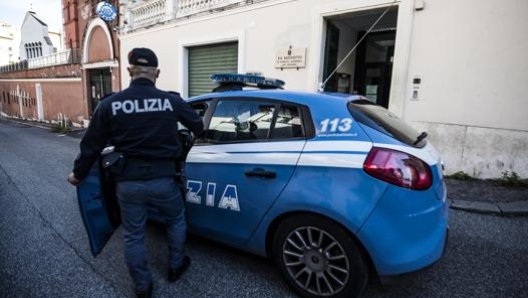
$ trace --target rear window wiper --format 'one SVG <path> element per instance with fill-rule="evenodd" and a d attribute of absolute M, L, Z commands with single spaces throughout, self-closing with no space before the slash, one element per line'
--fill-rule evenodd
<path fill-rule="evenodd" d="M 429 135 L 425 132 L 422 132 L 416 139 L 414 143 L 412 144 L 415 145 L 416 145 L 426 138 Z"/>

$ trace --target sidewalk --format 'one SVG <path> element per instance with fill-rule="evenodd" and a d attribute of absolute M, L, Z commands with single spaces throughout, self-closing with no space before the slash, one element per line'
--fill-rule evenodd
<path fill-rule="evenodd" d="M 50 131 L 52 131 L 54 125 L 50 123 L 33 121 L 29 121 L 18 119 L 12 118 L 0 117 L 0 120 L 2 120 L 15 123 L 22 125 L 40 128 L 40 129 L 44 129 Z M 72 127 L 68 133 L 66 133 L 66 135 L 70 135 L 71 134 L 72 136 L 81 134 L 80 138 L 82 138 L 82 135 L 86 129 L 82 128 Z"/>
<path fill-rule="evenodd" d="M 445 179 L 447 190 L 447 199 L 450 204 L 450 208 L 464 211 L 498 215 L 503 216 L 524 216 L 528 215 L 528 187 L 516 187 L 512 188 L 501 185 L 495 181 L 487 180 L 479 180 L 469 181 L 450 179 Z M 52 125 L 50 124 L 9 119 L 2 119 L 24 125 L 36 127 L 43 129 L 51 130 Z M 85 129 L 79 128 L 74 128 L 65 135 L 80 139 L 84 135 Z"/>
<path fill-rule="evenodd" d="M 509 216 L 528 215 L 528 187 L 511 187 L 501 186 L 498 182 L 489 180 L 483 180 L 467 181 L 451 179 L 445 179 L 447 190 L 447 197 L 451 208 L 465 211 Z"/>

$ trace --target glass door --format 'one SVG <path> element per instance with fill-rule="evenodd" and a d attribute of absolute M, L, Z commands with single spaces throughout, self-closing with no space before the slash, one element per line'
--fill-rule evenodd
<path fill-rule="evenodd" d="M 358 53 L 355 72 L 354 88 L 358 93 L 366 96 L 371 101 L 387 108 L 388 106 L 392 74 L 392 69 L 396 31 L 392 30 L 387 32 L 370 33 L 362 44 L 358 48 Z M 364 33 L 360 33 L 357 39 L 361 38 Z"/>
<path fill-rule="evenodd" d="M 104 68 L 102 69 L 95 69 L 89 70 L 89 94 L 91 106 L 90 107 L 90 114 L 92 114 L 95 109 L 97 105 L 104 96 L 112 92 L 112 86 L 110 68 Z"/>

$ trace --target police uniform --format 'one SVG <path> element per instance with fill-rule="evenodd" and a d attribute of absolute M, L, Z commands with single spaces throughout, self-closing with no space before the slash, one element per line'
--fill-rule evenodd
<path fill-rule="evenodd" d="M 178 122 L 182 123 L 197 136 L 203 129 L 203 122 L 197 113 L 176 93 L 167 92 L 157 89 L 152 81 L 146 78 L 137 78 L 131 82 L 129 88 L 108 97 L 99 103 L 93 114 L 88 128 L 80 144 L 80 153 L 74 163 L 73 175 L 80 180 L 84 179 L 108 142 L 115 147 L 115 151 L 121 153 L 124 157 L 114 169 L 114 178 L 117 182 L 116 191 L 121 211 L 125 245 L 125 258 L 131 275 L 135 283 L 138 297 L 145 293 L 149 296 L 152 291 L 152 277 L 148 268 L 144 237 L 147 214 L 147 204 L 157 207 L 167 218 L 167 231 L 169 246 L 169 280 L 174 281 L 190 265 L 190 259 L 184 255 L 184 245 L 186 233 L 186 226 L 184 216 L 184 202 L 180 187 L 175 180 L 175 161 L 181 151 L 181 145 L 178 138 Z M 129 64 L 157 68 L 158 64 L 157 57 L 151 50 L 144 48 L 135 48 L 128 55 Z"/>

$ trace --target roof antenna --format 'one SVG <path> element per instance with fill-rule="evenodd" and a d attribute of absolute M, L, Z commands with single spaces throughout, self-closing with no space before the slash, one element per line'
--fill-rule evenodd
<path fill-rule="evenodd" d="M 389 10 L 393 6 L 395 5 L 397 0 L 394 0 L 385 10 L 378 18 L 374 23 L 362 37 L 342 60 L 327 78 L 323 82 L 319 84 L 319 92 L 323 92 L 326 85 L 326 84 L 329 80 L 337 71 L 341 66 L 356 49 L 374 28 Z"/>

